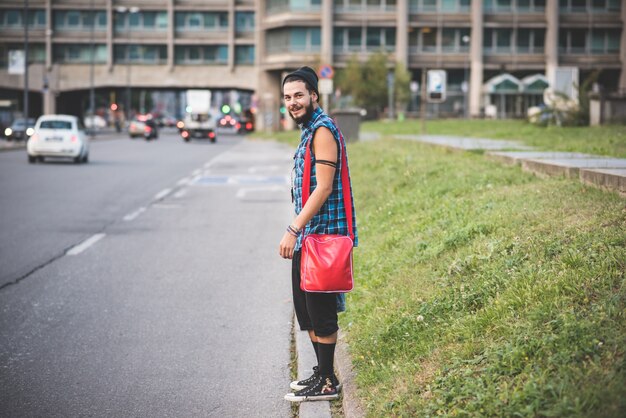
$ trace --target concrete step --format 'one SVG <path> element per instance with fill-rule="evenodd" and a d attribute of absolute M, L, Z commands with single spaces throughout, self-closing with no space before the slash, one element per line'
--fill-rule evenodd
<path fill-rule="evenodd" d="M 494 160 L 508 164 L 515 165 L 521 165 L 522 161 L 528 159 L 557 159 L 580 158 L 598 158 L 598 155 L 570 152 L 556 152 L 534 151 L 492 151 L 487 153 L 487 156 Z"/>
<path fill-rule="evenodd" d="M 530 159 L 521 161 L 522 169 L 540 174 L 551 175 L 562 175 L 569 178 L 579 178 L 580 169 L 626 169 L 626 159 L 608 158 L 597 157 L 599 158 L 578 158 L 556 159 Z"/>

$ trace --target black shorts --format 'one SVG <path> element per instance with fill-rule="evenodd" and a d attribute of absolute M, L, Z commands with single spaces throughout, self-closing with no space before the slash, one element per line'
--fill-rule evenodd
<path fill-rule="evenodd" d="M 292 262 L 292 290 L 295 312 L 301 330 L 314 330 L 316 336 L 325 337 L 333 334 L 338 330 L 337 315 L 337 293 L 321 293 L 305 292 L 300 289 L 300 275 L 301 251 L 295 251 Z"/>

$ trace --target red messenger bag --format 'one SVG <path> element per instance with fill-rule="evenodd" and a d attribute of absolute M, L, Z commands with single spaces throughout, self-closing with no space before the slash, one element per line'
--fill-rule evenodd
<path fill-rule="evenodd" d="M 349 236 L 332 234 L 310 234 L 303 237 L 301 256 L 301 279 L 300 284 L 301 290 L 308 292 L 329 293 L 343 293 L 350 292 L 353 288 L 353 279 L 352 256 L 354 235 L 353 228 L 352 200 L 350 192 L 350 182 L 348 172 L 346 152 L 342 135 L 341 139 L 341 151 L 342 155 L 341 168 L 341 173 L 344 207 L 345 205 Z M 309 197 L 310 191 L 311 167 L 311 157 L 310 146 L 307 145 L 304 163 L 304 169 L 302 187 L 302 205 L 304 206 Z"/>

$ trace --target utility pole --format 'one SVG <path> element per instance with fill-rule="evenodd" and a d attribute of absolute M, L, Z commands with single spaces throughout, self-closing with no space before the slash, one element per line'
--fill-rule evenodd
<path fill-rule="evenodd" d="M 94 79 L 95 49 L 94 40 L 95 20 L 96 18 L 94 10 L 94 0 L 91 0 L 91 4 L 90 11 L 92 22 L 91 20 L 90 37 L 91 48 L 90 67 L 90 99 L 89 114 L 91 118 L 90 136 L 93 138 L 95 133 L 95 102 Z"/>
<path fill-rule="evenodd" d="M 426 133 L 426 105 L 427 101 L 426 82 L 426 75 L 427 69 L 423 67 L 422 71 L 421 86 L 422 84 L 421 96 L 420 107 L 421 129 L 421 133 L 424 134 Z"/>
<path fill-rule="evenodd" d="M 29 56 L 28 25 L 29 9 L 28 4 L 28 0 L 25 0 L 24 5 L 24 14 L 23 18 L 24 30 L 24 82 L 23 105 L 23 110 L 26 126 L 28 126 L 29 106 Z"/>

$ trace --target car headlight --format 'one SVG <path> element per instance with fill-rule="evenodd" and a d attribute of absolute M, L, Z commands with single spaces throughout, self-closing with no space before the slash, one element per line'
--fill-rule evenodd
<path fill-rule="evenodd" d="M 26 131 L 27 136 L 32 136 L 34 133 L 34 129 L 32 128 L 28 128 Z"/>
<path fill-rule="evenodd" d="M 11 135 L 12 133 L 12 129 L 10 128 L 6 128 L 4 132 L 5 136 L 7 136 L 7 137 Z"/>

